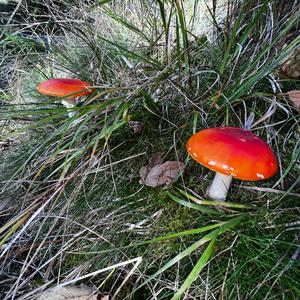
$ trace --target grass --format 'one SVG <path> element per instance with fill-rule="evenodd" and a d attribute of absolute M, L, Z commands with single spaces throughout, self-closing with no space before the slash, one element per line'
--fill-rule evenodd
<path fill-rule="evenodd" d="M 79 1 L 68 10 L 59 10 L 51 0 L 32 14 L 29 9 L 32 3 L 25 0 L 22 23 L 15 16 L 5 27 L 6 38 L 1 42 L 6 55 L 21 64 L 23 72 L 16 73 L 13 66 L 15 82 L 11 78 L 1 96 L 6 105 L 1 108 L 2 121 L 18 123 L 13 132 L 6 126 L 4 139 L 25 136 L 26 144 L 16 145 L 1 157 L 1 183 L 0 204 L 3 208 L 0 216 L 1 272 L 1 289 L 4 299 L 30 299 L 39 292 L 59 284 L 84 283 L 122 299 L 295 299 L 300 296 L 299 275 L 299 115 L 283 94 L 291 89 L 299 89 L 299 80 L 284 78 L 276 72 L 281 61 L 299 47 L 299 36 L 289 41 L 289 37 L 298 27 L 297 6 L 288 2 L 283 10 L 279 1 L 235 1 L 228 3 L 213 1 L 207 8 L 198 1 L 175 1 L 139 2 L 126 0 L 121 4 L 116 1 L 101 1 L 96 5 L 87 1 Z M 280 172 L 271 180 L 254 183 L 235 180 L 225 205 L 205 199 L 205 192 L 211 181 L 213 174 L 188 158 L 185 148 L 186 140 L 195 132 L 204 128 L 224 125 L 244 127 L 264 138 L 273 149 L 279 161 Z M 53 98 L 39 95 L 35 90 L 36 84 L 49 78 L 63 76 L 78 78 L 91 82 L 97 90 L 75 108 L 77 114 L 69 120 L 66 110 Z M 185 172 L 169 187 L 150 188 L 139 184 L 139 171 L 153 153 L 165 150 L 167 159 L 186 162 Z M 209 15 L 213 33 L 199 35 L 198 12 Z M 54 24 L 45 26 L 43 22 L 31 23 L 33 17 L 44 16 L 44 10 L 52 14 Z M 143 129 L 137 133 L 132 132 L 129 121 L 141 122 Z M 41 35 L 48 37 L 48 43 L 38 43 L 39 49 L 33 47 Z M 30 29 L 30 41 L 21 36 Z M 60 5 L 70 8 L 66 0 Z M 22 51 L 14 51 L 16 43 Z"/>

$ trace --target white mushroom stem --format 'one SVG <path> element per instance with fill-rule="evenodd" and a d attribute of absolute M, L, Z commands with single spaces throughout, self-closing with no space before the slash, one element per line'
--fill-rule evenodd
<path fill-rule="evenodd" d="M 71 110 L 77 105 L 75 104 L 81 103 L 87 99 L 87 96 L 83 96 L 79 97 L 71 98 L 66 98 L 62 100 L 61 99 L 61 103 L 67 108 L 69 118 L 72 118 L 78 112 Z"/>
<path fill-rule="evenodd" d="M 230 175 L 225 175 L 217 172 L 211 185 L 208 190 L 207 195 L 210 199 L 218 201 L 225 201 L 226 199 L 227 194 L 232 180 L 232 176 Z"/>
<path fill-rule="evenodd" d="M 76 113 L 75 111 L 71 110 L 71 109 L 75 107 L 76 103 L 75 104 L 75 100 L 71 99 L 73 100 L 67 99 L 63 99 L 62 101 L 61 99 L 61 103 L 67 108 L 69 118 L 72 118 Z"/>

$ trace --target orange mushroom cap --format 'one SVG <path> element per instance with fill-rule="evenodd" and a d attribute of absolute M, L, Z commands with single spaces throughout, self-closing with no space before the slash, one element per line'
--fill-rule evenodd
<path fill-rule="evenodd" d="M 87 95 L 92 93 L 94 90 L 89 83 L 77 79 L 73 79 L 55 78 L 57 79 L 52 79 L 45 81 L 41 83 L 37 86 L 37 90 L 42 94 L 59 97 L 69 97 L 73 98 Z"/>
<path fill-rule="evenodd" d="M 236 178 L 243 180 L 247 180 L 252 181 L 266 179 L 273 176 L 278 170 L 277 160 L 272 150 L 267 143 L 251 132 L 237 127 L 222 127 L 218 128 L 211 128 L 200 131 L 192 136 L 188 141 L 186 146 L 188 152 L 192 158 L 201 164 L 214 171 L 227 175 L 231 175 Z"/>

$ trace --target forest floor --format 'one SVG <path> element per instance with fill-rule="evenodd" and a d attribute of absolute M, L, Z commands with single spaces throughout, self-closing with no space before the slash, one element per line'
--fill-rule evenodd
<path fill-rule="evenodd" d="M 300 298 L 299 231 L 300 163 L 299 94 L 300 87 L 299 36 L 299 4 L 280 0 L 208 1 L 206 6 L 198 0 L 180 1 L 53 1 L 37 3 L 28 0 L 1 6 L 0 127 L 0 299 L 38 299 L 42 292 L 74 286 L 105 299 L 294 299 Z M 225 203 L 206 198 L 206 194 L 215 173 L 191 159 L 186 149 L 186 141 L 194 134 L 202 129 L 229 126 L 249 130 L 265 141 L 273 151 L 278 163 L 278 172 L 267 180 L 251 181 L 233 180 Z M 62 98 L 43 95 L 36 90 L 39 84 L 52 78 L 72 78 L 89 82 L 93 90 L 90 95 L 79 98 L 74 108 L 68 111 L 61 103 Z"/>

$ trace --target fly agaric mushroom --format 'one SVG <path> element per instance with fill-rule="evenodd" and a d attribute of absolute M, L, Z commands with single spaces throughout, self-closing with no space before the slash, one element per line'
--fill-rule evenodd
<path fill-rule="evenodd" d="M 199 163 L 216 172 L 214 179 L 207 193 L 208 197 L 214 200 L 221 201 L 225 201 L 228 191 L 230 185 L 233 177 L 243 180 L 253 181 L 265 179 L 271 177 L 276 173 L 278 168 L 275 156 L 268 144 L 251 132 L 237 127 L 222 127 L 218 128 L 211 128 L 202 130 L 193 135 L 188 141 L 186 147 L 190 156 Z"/>
<path fill-rule="evenodd" d="M 71 117 L 76 113 L 69 110 L 76 105 L 76 98 L 78 97 L 85 96 L 91 94 L 94 90 L 89 83 L 76 79 L 71 79 L 57 78 L 55 79 L 51 79 L 40 83 L 37 87 L 38 92 L 42 94 L 51 96 L 60 97 L 65 97 L 60 102 L 67 108 L 68 112 L 68 116 Z"/>

